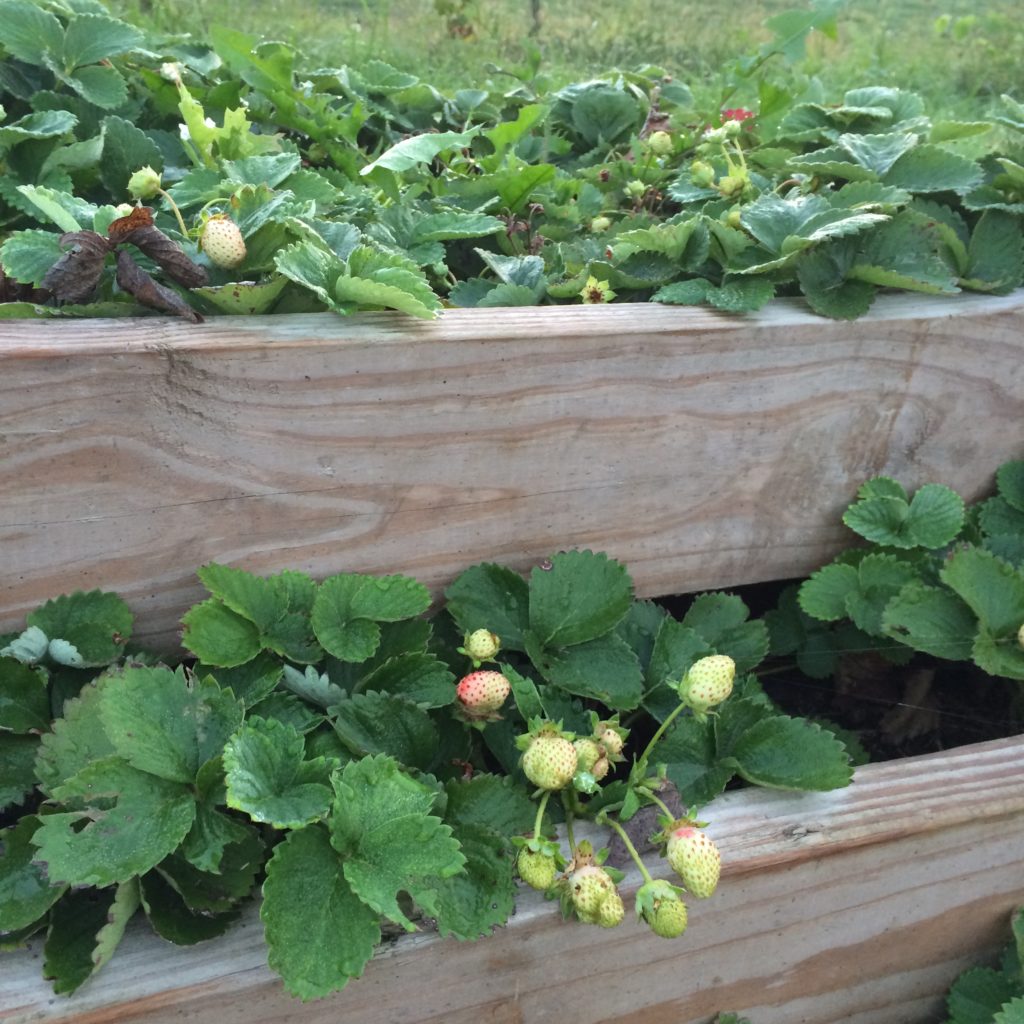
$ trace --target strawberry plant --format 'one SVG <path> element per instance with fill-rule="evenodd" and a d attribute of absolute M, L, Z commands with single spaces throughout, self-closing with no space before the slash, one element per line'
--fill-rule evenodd
<path fill-rule="evenodd" d="M 831 24 L 833 3 L 772 18 L 773 38 L 755 56 L 735 61 L 713 108 L 661 67 L 552 88 L 540 79 L 499 75 L 452 96 L 379 60 L 362 67 L 307 68 L 296 49 L 223 28 L 212 30 L 210 45 L 157 40 L 99 10 L 1 0 L 0 10 L 0 313 L 7 317 L 138 314 L 141 304 L 181 315 L 379 309 L 432 318 L 444 308 L 647 300 L 749 311 L 780 295 L 802 295 L 817 314 L 847 319 L 866 313 L 879 289 L 1006 294 L 1022 281 L 1022 107 L 1009 96 L 995 115 L 967 121 L 932 120 L 919 97 L 894 87 L 865 85 L 825 103 L 821 88 L 790 92 L 766 78 L 776 60 L 797 56 L 809 31 Z M 82 231 L 103 235 L 117 207 L 130 199 L 152 203 L 154 227 L 208 274 L 208 282 L 172 281 L 165 292 L 96 258 L 70 292 L 52 268 L 83 251 Z"/>
<path fill-rule="evenodd" d="M 818 725 L 782 714 L 762 692 L 753 673 L 767 650 L 767 630 L 734 595 L 699 596 L 682 622 L 634 596 L 627 570 L 602 554 L 569 550 L 544 561 L 525 578 L 496 564 L 475 565 L 450 585 L 444 610 L 428 618 L 428 590 L 410 577 L 341 574 L 319 582 L 293 571 L 264 578 L 214 563 L 198 570 L 210 596 L 184 615 L 183 643 L 192 658 L 174 668 L 132 644 L 132 613 L 117 596 L 97 591 L 62 596 L 31 613 L 23 631 L 0 639 L 0 931 L 5 948 L 15 948 L 45 930 L 42 967 L 58 993 L 72 993 L 107 961 L 136 912 L 168 940 L 187 945 L 222 935 L 258 891 L 270 962 L 290 992 L 303 999 L 321 997 L 358 978 L 386 930 L 411 931 L 425 924 L 464 940 L 485 936 L 513 913 L 516 878 L 560 901 L 564 914 L 599 927 L 617 927 L 628 910 L 606 852 L 575 838 L 575 822 L 591 820 L 620 836 L 645 879 L 634 912 L 661 937 L 683 934 L 687 897 L 709 897 L 718 881 L 718 852 L 694 815 L 736 775 L 756 784 L 823 790 L 846 785 L 852 772 L 842 743 Z M 658 814 L 676 884 L 654 878 L 633 844 L 643 808 Z M 695 694 L 694 680 L 715 681 L 717 692 Z M 484 654 L 496 668 L 472 668 Z"/>

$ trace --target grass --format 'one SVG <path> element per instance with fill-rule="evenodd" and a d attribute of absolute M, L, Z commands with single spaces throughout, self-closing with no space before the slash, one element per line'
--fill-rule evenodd
<path fill-rule="evenodd" d="M 764 18 L 801 5 L 800 0 L 747 0 L 741 5 L 690 0 L 571 0 L 540 0 L 542 19 L 535 35 L 530 0 L 350 0 L 321 0 L 297 5 L 284 0 L 114 0 L 113 12 L 165 32 L 187 32 L 202 40 L 211 25 L 224 24 L 246 32 L 291 43 L 303 52 L 310 66 L 359 65 L 371 59 L 385 60 L 446 90 L 474 86 L 493 74 L 494 67 L 522 64 L 535 44 L 543 70 L 557 83 L 589 77 L 616 67 L 627 69 L 653 64 L 690 83 L 714 81 L 724 63 L 753 52 L 770 35 L 763 27 Z M 1020 68 L 1024 65 L 1024 31 L 1019 14 L 1019 0 L 990 0 L 982 6 L 969 0 L 848 0 L 834 40 L 816 34 L 799 72 L 820 77 L 830 98 L 848 87 L 867 84 L 899 85 L 923 93 L 931 106 L 952 113 L 978 110 L 1001 93 L 1019 91 Z"/>

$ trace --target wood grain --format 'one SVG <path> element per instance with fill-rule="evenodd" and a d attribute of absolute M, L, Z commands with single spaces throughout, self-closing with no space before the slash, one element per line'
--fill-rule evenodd
<path fill-rule="evenodd" d="M 172 1024 L 183 1019 L 206 1024 L 557 1024 L 571 1004 L 576 1018 L 599 1024 L 705 1024 L 720 1010 L 744 1011 L 758 1024 L 929 1024 L 941 1018 L 943 994 L 956 975 L 1009 941 L 1009 915 L 1024 899 L 1024 737 L 858 769 L 851 787 L 831 793 L 803 795 L 751 790 L 727 793 L 708 807 L 709 829 L 724 853 L 723 881 L 712 900 L 691 903 L 690 928 L 682 940 L 662 941 L 631 920 L 611 932 L 562 921 L 555 907 L 533 892 L 521 895 L 515 917 L 491 938 L 467 945 L 426 933 L 405 937 L 373 959 L 364 976 L 335 997 L 304 1005 L 289 998 L 267 967 L 258 916 L 214 943 L 181 950 L 137 929 L 107 967 L 70 1000 L 54 996 L 39 976 L 39 949 L 8 956 L 0 975 L 0 1019 L 8 1024 Z M 623 885 L 630 894 L 640 881 L 634 870 Z M 647 859 L 655 874 L 666 877 L 660 861 Z"/>
<path fill-rule="evenodd" d="M 912 487 L 939 479 L 972 499 L 990 488 L 999 462 L 1021 456 L 1024 413 L 1024 298 L 1006 297 L 880 298 L 870 316 L 851 324 L 826 321 L 782 300 L 749 317 L 654 305 L 450 311 L 430 324 L 391 314 L 216 318 L 199 327 L 162 319 L 54 323 L 0 321 L 0 559 L 6 584 L 0 599 L 0 630 L 20 627 L 25 611 L 60 592 L 96 586 L 121 592 L 138 613 L 137 639 L 154 646 L 173 646 L 180 614 L 203 594 L 193 570 L 211 559 L 266 573 L 291 566 L 321 577 L 338 571 L 407 572 L 439 589 L 466 566 L 487 557 L 524 569 L 554 550 L 578 546 L 604 550 L 629 564 L 641 596 L 676 593 L 804 574 L 827 560 L 851 539 L 838 519 L 863 479 L 884 472 Z"/>

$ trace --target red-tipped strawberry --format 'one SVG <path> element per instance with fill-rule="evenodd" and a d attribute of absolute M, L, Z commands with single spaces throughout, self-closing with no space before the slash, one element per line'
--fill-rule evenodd
<path fill-rule="evenodd" d="M 213 264 L 224 269 L 231 269 L 242 263 L 246 256 L 246 246 L 238 225 L 224 214 L 212 216 L 205 224 L 199 237 L 199 247 L 208 257 Z"/>
<path fill-rule="evenodd" d="M 736 666 L 732 658 L 722 655 L 714 655 L 699 659 L 687 672 L 680 686 L 680 697 L 699 715 L 703 715 L 709 708 L 722 702 L 731 694 L 736 672 Z"/>
<path fill-rule="evenodd" d="M 510 683 L 502 673 L 495 671 L 475 671 L 462 678 L 456 688 L 456 695 L 466 717 L 473 719 L 493 719 L 497 711 L 502 707 L 510 692 Z"/>
<path fill-rule="evenodd" d="M 666 856 L 672 868 L 680 878 L 687 891 L 701 899 L 711 896 L 718 884 L 721 864 L 720 853 L 712 840 L 702 831 L 690 825 L 683 825 L 672 830 L 669 834 Z"/>

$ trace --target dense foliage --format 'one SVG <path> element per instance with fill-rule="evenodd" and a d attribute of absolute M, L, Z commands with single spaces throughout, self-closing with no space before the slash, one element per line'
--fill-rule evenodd
<path fill-rule="evenodd" d="M 1005 96 L 1003 113 L 991 120 L 934 120 L 918 97 L 895 88 L 867 86 L 848 91 L 838 102 L 795 96 L 762 77 L 772 58 L 801 49 L 808 32 L 829 22 L 832 4 L 776 18 L 774 39 L 733 69 L 734 81 L 756 86 L 759 109 L 699 109 L 690 89 L 658 68 L 621 72 L 541 94 L 529 79 L 445 93 L 387 64 L 307 69 L 294 49 L 222 28 L 212 31 L 212 46 L 155 41 L 90 0 L 45 3 L 0 2 L 0 231 L 8 236 L 0 247 L 2 316 L 136 314 L 145 305 L 195 318 L 192 312 L 272 312 L 390 308 L 429 318 L 446 305 L 467 307 L 631 300 L 710 304 L 737 312 L 755 309 L 775 295 L 802 294 L 819 314 L 849 319 L 866 312 L 880 287 L 947 295 L 965 289 L 1002 295 L 1021 283 L 1024 107 Z M 128 251 L 118 235 L 132 195 L 153 203 L 161 253 Z M 214 213 L 239 227 L 241 259 L 214 260 L 199 245 Z M 191 288 L 195 272 L 180 280 L 161 257 L 176 242 L 208 283 Z"/>

